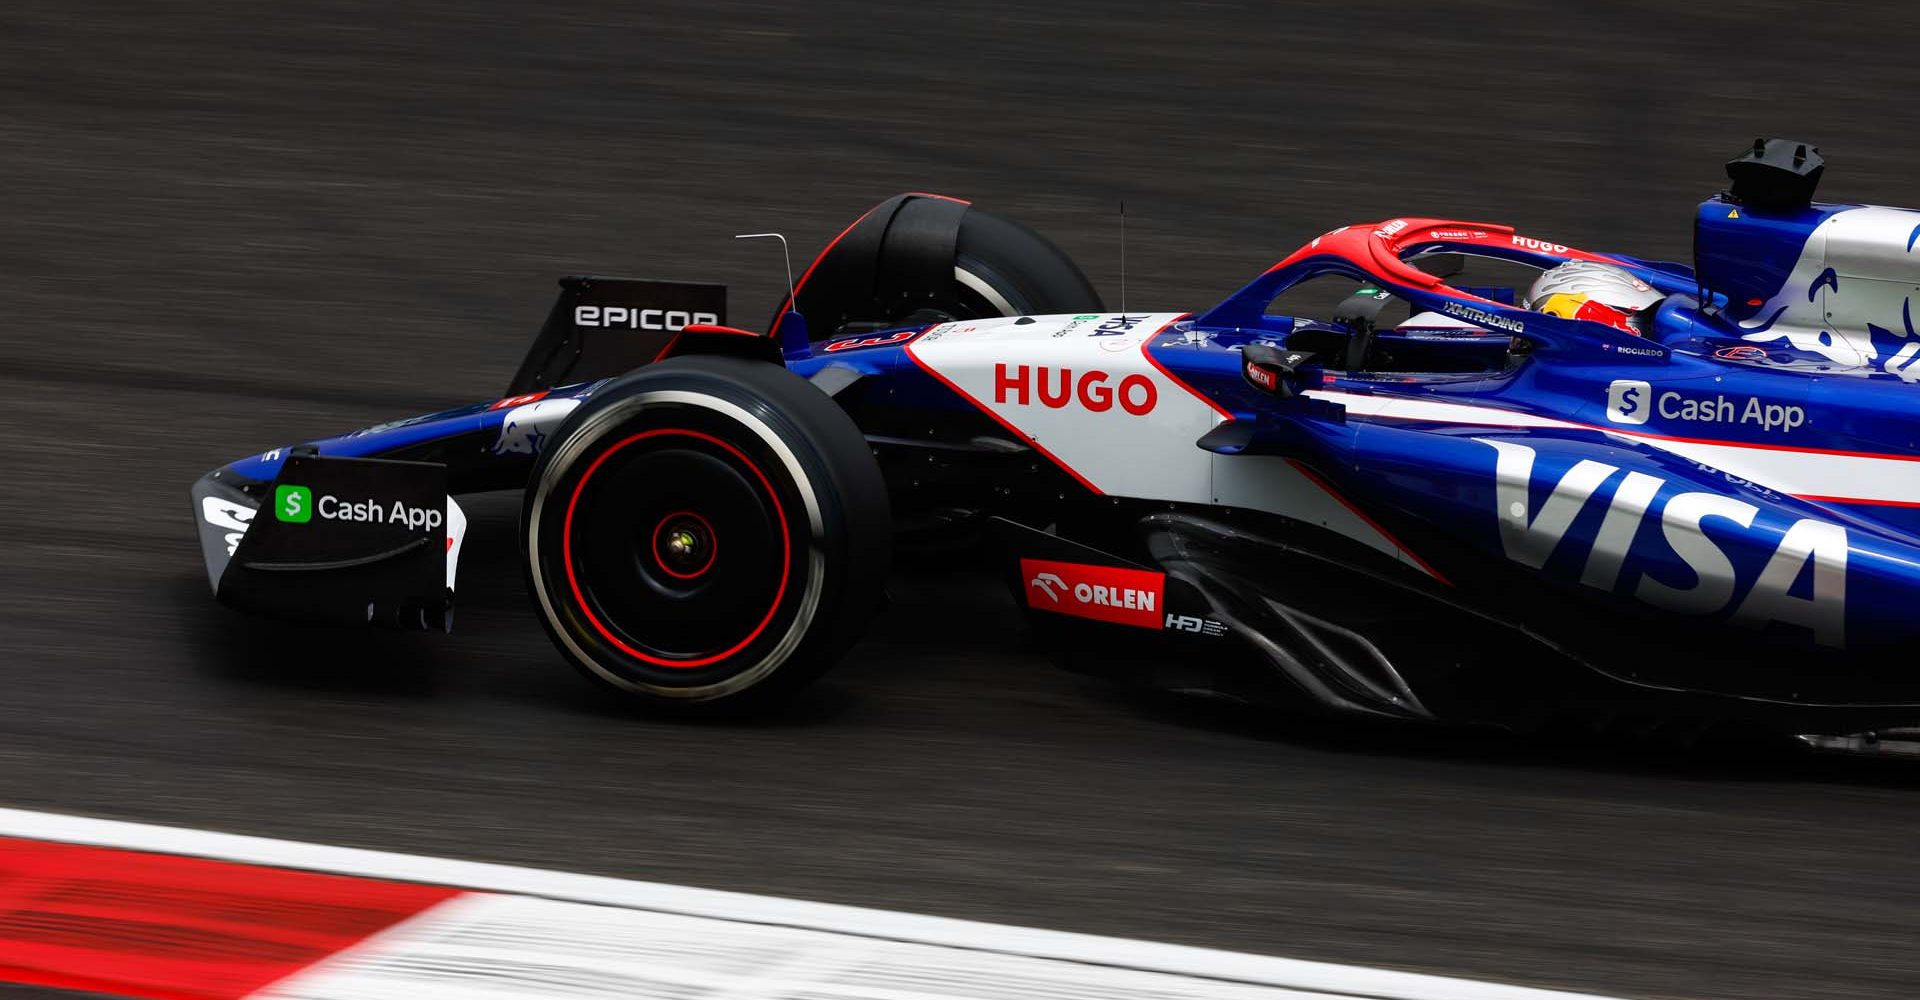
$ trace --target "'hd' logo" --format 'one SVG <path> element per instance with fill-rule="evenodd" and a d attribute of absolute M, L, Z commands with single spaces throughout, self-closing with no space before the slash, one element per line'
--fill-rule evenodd
<path fill-rule="evenodd" d="M 297 485 L 282 485 L 275 488 L 274 511 L 277 520 L 290 523 L 309 523 L 313 515 L 312 495 L 309 487 Z"/>
<path fill-rule="evenodd" d="M 1611 422 L 1625 424 L 1646 424 L 1653 410 L 1653 396 L 1650 382 L 1636 380 L 1614 380 L 1609 387 L 1606 417 Z"/>

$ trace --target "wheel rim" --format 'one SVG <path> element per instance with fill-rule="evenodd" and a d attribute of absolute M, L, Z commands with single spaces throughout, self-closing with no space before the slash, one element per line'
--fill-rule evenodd
<path fill-rule="evenodd" d="M 761 465 L 739 448 L 717 436 L 693 429 L 657 428 L 627 436 L 602 451 L 573 484 L 562 526 L 562 560 L 575 606 L 599 638 L 646 665 L 689 671 L 726 661 L 759 640 L 779 613 L 793 574 L 794 543 L 786 506 Z"/>

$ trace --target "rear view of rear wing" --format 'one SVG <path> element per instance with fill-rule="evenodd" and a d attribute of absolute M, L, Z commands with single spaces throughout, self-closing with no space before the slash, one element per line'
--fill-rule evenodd
<path fill-rule="evenodd" d="M 325 457 L 295 451 L 286 458 L 264 499 L 265 504 L 221 480 L 219 471 L 199 480 L 191 490 L 204 560 L 217 600 L 238 610 L 288 619 L 444 630 L 450 628 L 457 558 L 466 527 L 465 515 L 446 492 L 446 467 L 436 463 Z"/>

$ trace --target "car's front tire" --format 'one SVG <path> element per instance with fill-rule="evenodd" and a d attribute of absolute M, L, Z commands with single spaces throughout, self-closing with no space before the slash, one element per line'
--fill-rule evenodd
<path fill-rule="evenodd" d="M 669 708 L 757 705 L 779 699 L 818 676 L 846 651 L 880 604 L 893 531 L 883 481 L 860 431 L 832 400 L 799 377 L 762 361 L 698 355 L 669 360 L 619 378 L 595 393 L 559 429 L 537 463 L 524 501 L 521 534 L 529 589 L 543 623 L 563 655 L 594 681 L 642 701 Z"/>

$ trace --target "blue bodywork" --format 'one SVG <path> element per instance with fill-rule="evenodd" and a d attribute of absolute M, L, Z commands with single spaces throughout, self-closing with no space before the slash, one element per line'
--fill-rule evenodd
<path fill-rule="evenodd" d="M 1825 205 L 1767 216 L 1716 198 L 1702 204 L 1696 221 L 1697 269 L 1682 264 L 1579 251 L 1484 224 L 1412 219 L 1349 227 L 1319 237 L 1214 307 L 1170 325 L 1144 346 L 1149 358 L 1244 430 L 1230 444 L 1194 442 L 1222 454 L 1280 455 L 1302 464 L 1433 568 L 1418 587 L 1475 591 L 1483 599 L 1528 578 L 1589 607 L 1597 628 L 1616 610 L 1694 630 L 1738 626 L 1766 640 L 1809 649 L 1898 648 L 1920 633 L 1912 609 L 1920 604 L 1920 393 L 1893 363 L 1913 330 L 1904 304 L 1861 323 L 1876 351 L 1868 363 L 1838 363 L 1832 354 L 1772 338 L 1792 296 L 1814 304 L 1857 279 L 1827 268 L 1802 287 L 1791 287 L 1815 231 L 1861 206 Z M 1290 373 L 1289 392 L 1273 393 L 1247 381 L 1243 349 L 1252 343 L 1296 349 L 1306 333 L 1338 337 L 1352 332 L 1334 322 L 1268 313 L 1274 298 L 1304 281 L 1332 274 L 1377 288 L 1423 311 L 1473 325 L 1452 337 L 1461 351 L 1504 360 L 1479 371 L 1343 371 L 1323 356 Z M 1491 257 L 1544 269 L 1574 259 L 1618 264 L 1667 296 L 1640 334 L 1518 308 L 1509 293 L 1454 288 L 1415 265 L 1439 252 Z M 531 405 L 586 399 L 598 382 L 524 398 L 469 406 L 312 442 L 322 456 L 417 456 L 459 441 L 457 462 L 489 473 L 466 480 L 491 487 L 510 483 L 555 425 L 546 422 L 517 435 L 511 422 Z M 777 346 L 791 372 L 813 379 L 833 367 L 867 399 L 885 397 L 894 408 L 961 419 L 985 407 L 918 364 L 909 349 L 923 327 L 809 341 L 789 321 Z M 284 451 L 277 449 L 225 467 L 230 483 L 271 483 Z"/>

